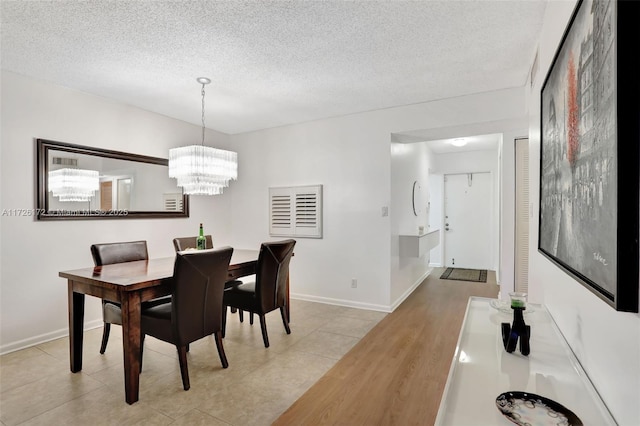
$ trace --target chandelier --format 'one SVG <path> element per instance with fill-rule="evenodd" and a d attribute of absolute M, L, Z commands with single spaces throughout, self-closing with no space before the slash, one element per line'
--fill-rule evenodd
<path fill-rule="evenodd" d="M 89 201 L 94 195 L 99 188 L 99 172 L 92 170 L 64 168 L 48 172 L 48 183 L 49 191 L 62 202 L 80 202 Z"/>
<path fill-rule="evenodd" d="M 203 77 L 196 79 L 202 86 L 201 92 L 202 98 L 202 138 L 201 145 L 193 145 L 170 149 L 169 154 L 169 177 L 177 179 L 177 185 L 183 188 L 183 193 L 191 195 L 215 195 L 222 194 L 224 188 L 229 186 L 229 181 L 237 179 L 237 153 L 230 151 L 204 146 L 205 130 L 205 85 L 210 83 L 210 79 Z"/>

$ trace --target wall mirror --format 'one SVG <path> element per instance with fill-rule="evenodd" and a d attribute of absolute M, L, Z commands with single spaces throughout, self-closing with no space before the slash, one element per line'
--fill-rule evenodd
<path fill-rule="evenodd" d="M 189 199 L 168 175 L 168 160 L 166 159 L 40 139 L 36 139 L 37 147 L 37 220 L 92 219 L 189 217 L 188 203 Z"/>

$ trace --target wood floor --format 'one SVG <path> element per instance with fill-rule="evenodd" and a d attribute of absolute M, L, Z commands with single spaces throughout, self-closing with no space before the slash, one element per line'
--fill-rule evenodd
<path fill-rule="evenodd" d="M 487 284 L 438 279 L 445 268 L 436 268 L 424 282 L 391 314 L 386 317 L 329 371 L 272 424 L 281 425 L 433 425 L 448 374 L 469 296 L 496 297 L 499 289 L 495 282 L 495 273 L 490 271 Z"/>

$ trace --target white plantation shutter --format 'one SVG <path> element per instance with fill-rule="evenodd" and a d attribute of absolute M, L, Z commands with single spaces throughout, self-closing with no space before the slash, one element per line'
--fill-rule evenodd
<path fill-rule="evenodd" d="M 164 207 L 165 211 L 183 211 L 183 193 L 165 193 L 163 195 Z"/>
<path fill-rule="evenodd" d="M 311 186 L 269 188 L 270 227 L 270 236 L 276 236 L 297 237 L 322 238 L 322 185 L 315 185 Z"/>

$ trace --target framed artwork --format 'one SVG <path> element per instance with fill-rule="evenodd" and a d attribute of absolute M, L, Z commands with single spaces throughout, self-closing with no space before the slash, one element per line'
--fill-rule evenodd
<path fill-rule="evenodd" d="M 638 229 L 640 220 L 639 208 L 640 81 L 638 68 L 634 63 L 638 55 L 640 35 L 636 21 L 640 11 L 638 2 L 607 0 L 585 0 L 578 2 L 552 62 L 541 91 L 541 119 L 539 251 L 583 285 L 617 310 L 638 313 L 639 283 Z"/>

